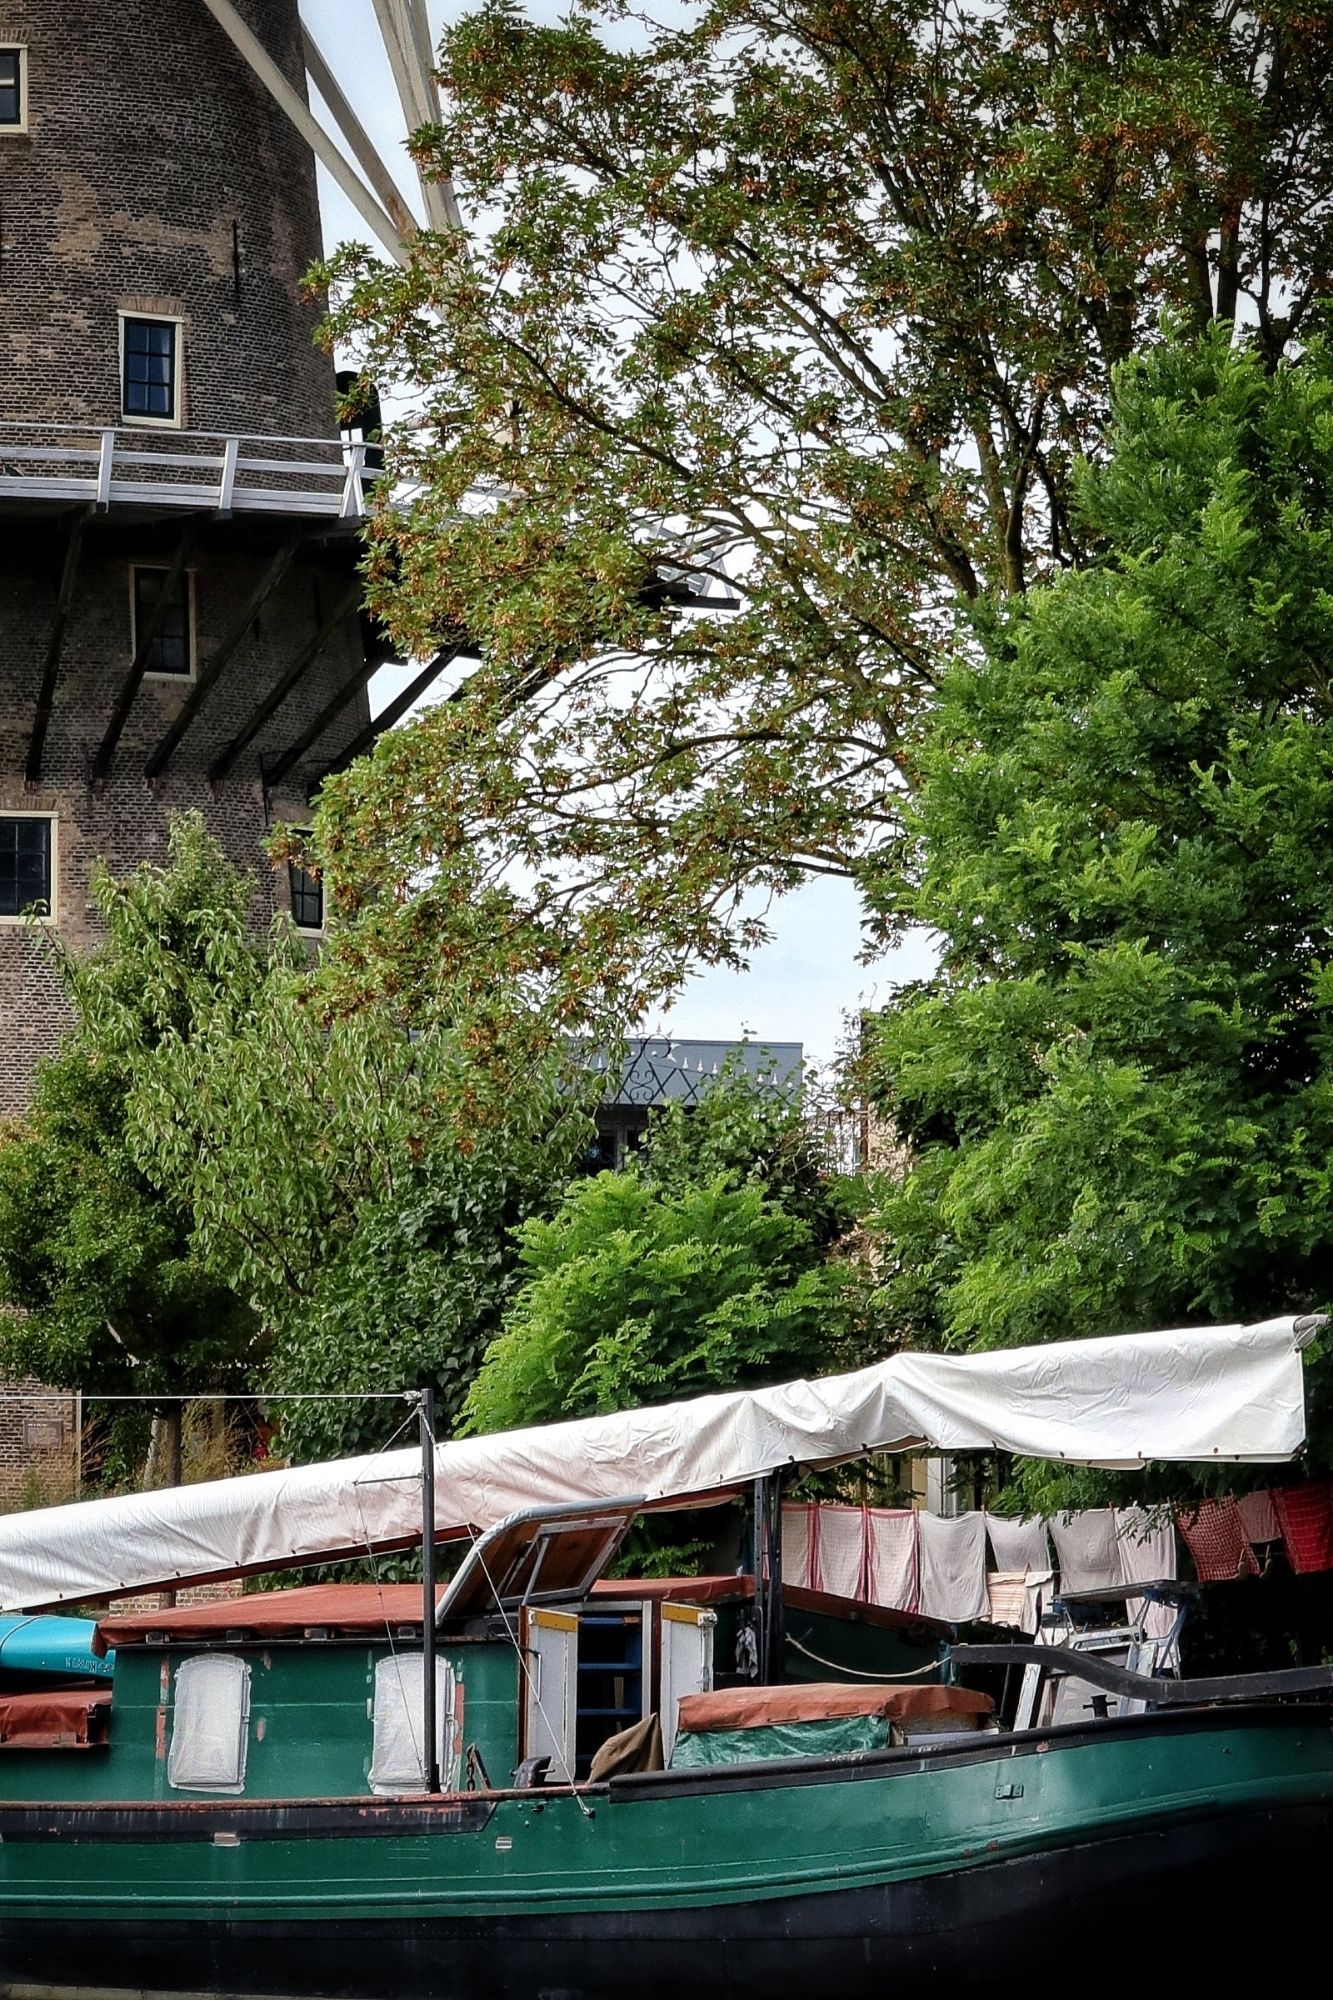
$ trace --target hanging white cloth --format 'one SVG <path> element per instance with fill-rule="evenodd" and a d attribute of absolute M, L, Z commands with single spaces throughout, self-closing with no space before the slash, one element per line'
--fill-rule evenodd
<path fill-rule="evenodd" d="M 984 1516 L 977 1511 L 949 1519 L 924 1511 L 919 1514 L 919 1603 L 921 1615 L 954 1624 L 987 1619 L 989 1607 L 986 1579 Z"/>
<path fill-rule="evenodd" d="M 485 1530 L 521 1512 L 633 1502 L 642 1508 L 739 1490 L 777 1469 L 833 1467 L 876 1452 L 1001 1450 L 1066 1463 L 1129 1469 L 1151 1461 L 1280 1462 L 1296 1456 L 1305 1440 L 1302 1347 L 1316 1323 L 1289 1316 L 1264 1323 L 1074 1340 L 969 1355 L 904 1352 L 847 1375 L 729 1392 L 512 1433 L 450 1440 L 436 1451 L 436 1527 L 441 1534 Z M 405 1451 L 79 1503 L 0 1518 L 0 1612 L 29 1610 L 403 1548 L 421 1533 L 419 1454 Z"/>
<path fill-rule="evenodd" d="M 985 1517 L 987 1532 L 997 1571 L 1001 1573 L 1028 1571 L 1046 1572 L 1051 1568 L 1051 1561 L 1046 1532 L 1046 1524 L 1042 1518 L 1010 1519 L 988 1513 Z"/>
<path fill-rule="evenodd" d="M 1056 1515 L 1050 1519 L 1050 1530 L 1055 1546 L 1062 1590 L 1073 1593 L 1118 1586 L 1123 1580 L 1114 1509 L 1105 1508 Z"/>
<path fill-rule="evenodd" d="M 922 1518 L 916 1511 L 873 1508 L 867 1512 L 867 1581 L 869 1602 L 883 1607 L 916 1613 L 919 1609 L 919 1524 Z"/>
<path fill-rule="evenodd" d="M 826 1506 L 821 1508 L 818 1535 L 817 1588 L 830 1595 L 855 1600 L 863 1599 L 865 1574 L 865 1511 L 861 1508 Z"/>
<path fill-rule="evenodd" d="M 1123 1584 L 1175 1581 L 1178 1573 L 1176 1539 L 1173 1521 L 1165 1511 L 1133 1507 L 1116 1510 L 1116 1537 Z M 1146 1636 L 1159 1640 L 1167 1639 L 1176 1622 L 1175 1608 L 1161 1603 L 1145 1604 L 1141 1598 L 1127 1599 L 1127 1615 L 1133 1622 L 1141 1622 Z M 1175 1663 L 1163 1658 L 1159 1663 L 1165 1667 Z"/>
<path fill-rule="evenodd" d="M 817 1589 L 817 1564 L 819 1509 L 813 1504 L 785 1504 L 782 1509 L 782 1567 L 784 1579 L 793 1587 L 810 1590 Z"/>

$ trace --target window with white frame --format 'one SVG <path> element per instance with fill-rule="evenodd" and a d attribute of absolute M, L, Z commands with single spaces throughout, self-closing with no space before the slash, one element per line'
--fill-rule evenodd
<path fill-rule="evenodd" d="M 417 1794 L 426 1791 L 424 1760 L 424 1663 L 422 1654 L 398 1652 L 376 1663 L 373 1704 L 373 1740 L 369 1779 L 370 1790 L 381 1795 Z M 436 1659 L 436 1719 L 438 1764 L 444 1789 L 451 1789 L 456 1781 L 457 1727 L 455 1720 L 455 1676 L 447 1660 Z"/>
<path fill-rule="evenodd" d="M 175 1789 L 240 1795 L 244 1788 L 248 1744 L 250 1697 L 250 1665 L 234 1654 L 199 1655 L 184 1661 L 176 1671 L 167 1782 Z"/>
<path fill-rule="evenodd" d="M 122 413 L 128 423 L 179 427 L 181 420 L 181 371 L 182 323 L 173 317 L 142 316 L 122 313 L 120 317 L 121 339 Z"/>
<path fill-rule="evenodd" d="M 54 815 L 42 814 L 0 813 L 0 921 L 21 921 L 33 916 L 53 919 L 55 907 L 55 875 L 56 829 Z"/>
<path fill-rule="evenodd" d="M 185 570 L 170 593 L 145 669 L 148 675 L 169 678 L 192 678 L 195 671 L 193 575 Z M 134 566 L 132 570 L 132 657 L 137 658 L 140 638 L 157 614 L 171 571 L 155 566 Z"/>
<path fill-rule="evenodd" d="M 28 120 L 27 103 L 27 49 L 21 45 L 0 43 L 0 135 L 26 133 Z"/>

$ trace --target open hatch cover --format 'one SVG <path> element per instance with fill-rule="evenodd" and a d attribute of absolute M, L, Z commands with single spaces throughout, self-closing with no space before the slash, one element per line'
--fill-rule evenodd
<path fill-rule="evenodd" d="M 439 1623 L 530 1605 L 547 1606 L 584 1599 L 618 1552 L 636 1515 L 644 1509 L 641 1496 L 613 1506 L 528 1512 L 510 1517 L 475 1542 L 442 1599 L 436 1616 Z"/>

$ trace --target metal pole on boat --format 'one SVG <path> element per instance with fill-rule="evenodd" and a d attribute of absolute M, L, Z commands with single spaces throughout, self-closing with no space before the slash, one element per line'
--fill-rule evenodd
<path fill-rule="evenodd" d="M 783 1594 L 783 1573 L 782 1508 L 783 1478 L 781 1473 L 775 1473 L 768 1482 L 766 1554 L 767 1592 L 765 1602 L 766 1626 L 763 1647 L 767 1684 L 779 1684 L 783 1681 L 785 1661 L 785 1614 Z"/>
<path fill-rule="evenodd" d="M 754 1480 L 752 1506 L 753 1631 L 756 1651 L 756 1680 L 762 1686 L 768 1681 L 766 1647 L 769 1620 L 766 1605 L 766 1547 L 767 1481 L 761 1477 Z"/>
<path fill-rule="evenodd" d="M 423 1771 L 426 1792 L 433 1796 L 441 1791 L 436 1705 L 436 1613 L 435 1400 L 433 1388 L 424 1388 L 419 1395 L 419 1426 L 422 1460 L 422 1570 L 423 1592 Z"/>

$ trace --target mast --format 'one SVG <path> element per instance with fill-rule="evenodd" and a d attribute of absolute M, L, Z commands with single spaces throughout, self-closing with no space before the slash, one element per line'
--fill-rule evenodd
<path fill-rule="evenodd" d="M 423 1627 L 423 1771 L 426 1793 L 436 1796 L 441 1789 L 436 1703 L 437 1660 L 436 1606 L 435 1397 L 433 1389 L 427 1387 L 419 1392 L 418 1410 L 421 1451 Z"/>

